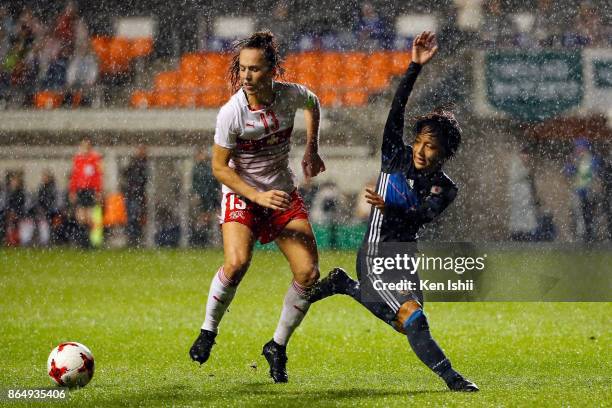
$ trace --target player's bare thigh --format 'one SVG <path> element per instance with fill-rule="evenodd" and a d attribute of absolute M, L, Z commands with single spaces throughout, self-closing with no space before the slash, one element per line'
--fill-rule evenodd
<path fill-rule="evenodd" d="M 299 284 L 306 287 L 312 286 L 319 278 L 318 260 L 318 255 L 316 242 L 313 231 L 309 222 L 305 219 L 294 219 L 287 224 L 275 242 L 288 261 L 294 277 L 294 280 Z"/>
<path fill-rule="evenodd" d="M 227 222 L 222 224 L 222 230 L 224 253 L 224 274 L 230 281 L 239 282 L 247 271 L 251 260 L 255 238 L 250 228 L 237 222 Z"/>

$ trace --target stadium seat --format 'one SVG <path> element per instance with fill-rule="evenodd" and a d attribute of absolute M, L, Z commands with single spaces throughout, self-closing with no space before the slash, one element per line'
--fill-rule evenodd
<path fill-rule="evenodd" d="M 204 83 L 208 86 L 225 86 L 227 82 L 227 76 L 228 68 L 231 62 L 231 54 L 223 53 L 209 52 L 204 54 Z"/>
<path fill-rule="evenodd" d="M 178 99 L 178 95 L 176 89 L 170 90 L 156 90 L 153 94 L 153 106 L 157 108 L 172 108 L 177 106 Z"/>
<path fill-rule="evenodd" d="M 110 73 L 123 73 L 129 70 L 131 59 L 131 45 L 129 40 L 125 38 L 115 37 L 110 41 L 109 50 L 109 55 Z"/>
<path fill-rule="evenodd" d="M 37 109 L 52 109 L 60 107 L 62 103 L 63 99 L 63 94 L 58 92 L 50 91 L 42 91 L 35 94 L 34 100 L 34 104 Z"/>
<path fill-rule="evenodd" d="M 130 99 L 130 106 L 134 108 L 145 109 L 151 107 L 153 103 L 153 97 L 152 93 L 147 91 L 141 90 L 137 90 L 133 92 L 133 93 Z"/>
<path fill-rule="evenodd" d="M 105 74 L 111 72 L 110 47 L 111 37 L 100 36 L 96 36 L 91 39 L 92 48 L 98 57 L 100 73 Z"/>
<path fill-rule="evenodd" d="M 319 66 L 318 75 L 320 75 L 320 86 L 322 91 L 326 91 L 338 88 L 339 87 L 344 87 L 344 81 L 346 80 L 345 73 L 346 68 L 343 64 L 345 59 L 342 53 L 334 52 L 326 52 L 322 54 Z"/>
<path fill-rule="evenodd" d="M 368 57 L 367 67 L 366 71 L 368 92 L 379 92 L 387 88 L 390 84 L 390 78 L 392 73 L 393 55 L 391 52 L 380 51 L 372 54 Z"/>
<path fill-rule="evenodd" d="M 411 58 L 411 53 L 408 51 L 395 51 L 391 53 L 392 62 L 391 65 L 391 73 L 394 75 L 400 75 L 404 73 L 408 66 L 410 62 Z"/>
<path fill-rule="evenodd" d="M 287 56 L 283 65 L 285 70 L 284 80 L 288 82 L 293 82 L 300 83 L 299 66 L 300 62 L 298 54 L 291 54 Z"/>
<path fill-rule="evenodd" d="M 140 58 L 148 56 L 152 52 L 153 48 L 153 39 L 151 38 L 146 37 L 142 38 L 130 39 L 130 58 Z"/>
<path fill-rule="evenodd" d="M 321 90 L 318 94 L 321 105 L 325 107 L 336 107 L 342 105 L 342 94 L 339 90 L 332 87 L 333 88 L 328 88 Z"/>
<path fill-rule="evenodd" d="M 322 57 L 322 53 L 313 51 L 314 52 L 304 52 L 295 55 L 299 62 L 296 66 L 298 75 L 298 82 L 306 86 L 317 94 L 320 90 L 320 68 Z"/>
<path fill-rule="evenodd" d="M 155 91 L 163 91 L 174 90 L 178 87 L 179 73 L 175 71 L 164 71 L 166 72 L 161 72 L 156 75 L 154 80 L 155 86 Z"/>
<path fill-rule="evenodd" d="M 228 91 L 225 86 L 221 87 L 209 87 L 202 92 L 197 95 L 196 104 L 197 107 L 209 108 L 213 108 L 221 106 L 226 102 L 230 95 Z"/>
<path fill-rule="evenodd" d="M 188 76 L 192 77 L 196 79 L 204 77 L 205 67 L 205 59 L 203 54 L 199 53 L 190 53 L 184 55 L 181 59 L 179 69 L 181 76 Z"/>
<path fill-rule="evenodd" d="M 360 52 L 348 52 L 343 54 L 343 59 L 341 67 L 342 72 L 340 85 L 347 91 L 352 91 L 357 89 L 366 90 L 366 77 L 365 77 L 367 66 L 367 54 Z"/>
<path fill-rule="evenodd" d="M 176 103 L 178 107 L 185 108 L 194 108 L 197 106 L 198 96 L 201 92 L 195 89 L 181 89 L 178 94 Z"/>

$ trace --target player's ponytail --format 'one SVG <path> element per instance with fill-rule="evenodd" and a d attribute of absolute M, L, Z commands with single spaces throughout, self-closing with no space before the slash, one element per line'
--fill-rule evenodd
<path fill-rule="evenodd" d="M 275 70 L 276 76 L 283 76 L 284 71 L 278 45 L 273 33 L 268 30 L 253 33 L 250 37 L 234 42 L 232 46 L 233 55 L 229 70 L 229 79 L 234 92 L 240 88 L 240 71 L 239 62 L 240 50 L 248 48 L 255 49 L 259 49 L 263 51 L 265 59 L 269 64 L 270 69 Z"/>
<path fill-rule="evenodd" d="M 415 119 L 415 123 L 413 129 L 415 135 L 419 134 L 424 129 L 426 129 L 434 134 L 440 141 L 445 150 L 447 158 L 452 158 L 456 153 L 461 143 L 462 135 L 462 130 L 454 115 L 455 106 L 452 102 L 435 108 L 433 111 L 428 114 L 420 116 Z"/>

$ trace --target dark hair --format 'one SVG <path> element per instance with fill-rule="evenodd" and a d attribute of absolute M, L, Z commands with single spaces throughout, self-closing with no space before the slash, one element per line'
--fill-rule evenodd
<path fill-rule="evenodd" d="M 462 131 L 457 120 L 453 112 L 455 107 L 454 104 L 447 104 L 438 107 L 428 114 L 417 117 L 413 129 L 415 136 L 419 134 L 424 128 L 428 128 L 440 142 L 444 148 L 447 158 L 452 158 L 457 151 L 461 143 L 461 139 Z"/>
<path fill-rule="evenodd" d="M 233 91 L 237 91 L 240 87 L 240 74 L 239 58 L 241 50 L 249 48 L 262 50 L 265 58 L 271 69 L 276 69 L 276 75 L 282 77 L 284 73 L 284 69 L 281 65 L 282 61 L 277 43 L 273 33 L 268 30 L 253 33 L 250 37 L 237 41 L 232 45 L 233 55 L 229 70 L 229 78 Z"/>

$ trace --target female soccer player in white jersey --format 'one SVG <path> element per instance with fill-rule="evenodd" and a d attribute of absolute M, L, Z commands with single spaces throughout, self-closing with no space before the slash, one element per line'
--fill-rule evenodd
<path fill-rule="evenodd" d="M 288 164 L 288 155 L 295 114 L 298 109 L 303 109 L 306 123 L 307 142 L 302 164 L 305 177 L 310 179 L 326 169 L 318 153 L 319 105 L 317 96 L 302 85 L 276 81 L 277 77 L 282 74 L 281 60 L 273 33 L 266 31 L 256 33 L 237 43 L 229 72 L 232 86 L 237 91 L 220 110 L 217 118 L 212 161 L 213 173 L 222 185 L 221 219 L 224 250 L 224 262 L 213 278 L 208 296 L 205 319 L 200 332 L 190 351 L 191 358 L 201 364 L 208 360 L 217 333 L 219 324 L 249 266 L 255 241 L 266 243 L 274 241 L 288 261 L 293 274 L 293 280 L 286 294 L 279 322 L 273 337 L 264 347 L 262 353 L 270 365 L 270 374 L 275 382 L 286 382 L 288 378 L 286 370 L 286 345 L 292 333 L 302 321 L 310 306 L 306 299 L 308 290 L 319 278 L 317 247 L 304 202 L 296 190 L 294 176 Z"/>

